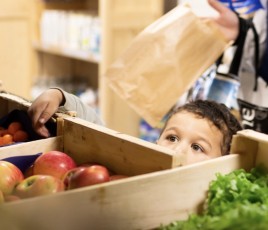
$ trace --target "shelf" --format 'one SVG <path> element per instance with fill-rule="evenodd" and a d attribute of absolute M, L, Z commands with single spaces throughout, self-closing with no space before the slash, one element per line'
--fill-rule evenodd
<path fill-rule="evenodd" d="M 57 55 L 61 56 L 75 59 L 84 61 L 86 62 L 99 64 L 100 60 L 100 58 L 96 57 L 97 56 L 89 52 L 81 50 L 76 50 L 65 48 L 50 45 L 42 44 L 35 42 L 33 45 L 34 49 L 40 52 L 42 52 Z"/>

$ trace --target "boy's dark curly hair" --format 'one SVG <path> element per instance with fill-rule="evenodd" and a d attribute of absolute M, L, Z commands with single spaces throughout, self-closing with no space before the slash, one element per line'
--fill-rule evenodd
<path fill-rule="evenodd" d="M 185 104 L 173 110 L 169 116 L 162 131 L 164 130 L 167 124 L 169 119 L 175 114 L 179 112 L 184 111 L 195 114 L 199 117 L 207 119 L 211 122 L 222 132 L 223 136 L 223 144 L 221 147 L 222 155 L 226 155 L 229 154 L 232 137 L 237 131 L 242 130 L 241 125 L 234 115 L 230 112 L 229 108 L 223 104 L 218 103 L 214 101 L 208 100 L 196 100 Z"/>

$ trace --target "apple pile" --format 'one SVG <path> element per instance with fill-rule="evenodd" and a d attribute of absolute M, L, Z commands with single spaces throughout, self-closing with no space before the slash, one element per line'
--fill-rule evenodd
<path fill-rule="evenodd" d="M 5 128 L 0 126 L 0 146 L 3 146 L 12 144 L 16 142 L 23 142 L 28 140 L 28 133 L 24 130 L 22 125 L 20 122 L 14 121 L 15 122 L 11 122 L 7 128 Z"/>
<path fill-rule="evenodd" d="M 0 160 L 0 202 L 7 202 L 27 198 L 51 194 L 64 191 L 83 187 L 102 183 L 120 179 L 128 177 L 123 175 L 112 174 L 105 166 L 95 163 L 88 163 L 77 165 L 71 157 L 65 153 L 58 151 L 50 151 L 40 155 L 28 169 L 24 173 L 17 167 L 13 164 L 4 160 Z"/>

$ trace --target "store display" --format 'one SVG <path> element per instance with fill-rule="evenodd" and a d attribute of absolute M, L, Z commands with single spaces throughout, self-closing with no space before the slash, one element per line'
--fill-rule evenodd
<path fill-rule="evenodd" d="M 1 204 L 0 216 L 1 226 L 8 230 L 10 225 L 20 228 L 37 229 L 41 226 L 45 229 L 49 229 L 53 226 L 64 226 L 65 230 L 80 229 L 109 229 L 113 230 L 122 229 L 146 229 L 155 229 L 162 224 L 167 224 L 177 220 L 185 220 L 191 214 L 197 213 L 206 199 L 210 182 L 216 179 L 215 175 L 219 173 L 225 175 L 237 169 L 249 170 L 261 163 L 267 165 L 267 140 L 268 136 L 251 130 L 243 130 L 234 137 L 232 145 L 231 154 L 192 165 L 174 168 L 172 153 L 166 149 L 130 136 L 88 123 L 68 118 L 64 120 L 64 135 L 61 137 L 24 144 L 23 148 L 13 148 L 11 153 L 9 146 L 1 151 L 1 157 L 27 157 L 31 155 L 36 156 L 36 145 L 39 151 L 46 149 L 54 149 L 57 145 L 59 150 L 66 149 L 71 157 L 76 160 L 77 164 L 85 162 L 99 162 L 118 174 L 125 174 L 132 177 L 131 178 L 108 182 L 45 196 L 32 198 Z M 256 196 L 260 190 L 255 186 L 250 187 L 243 175 L 238 177 L 242 182 L 235 183 L 232 179 L 229 187 L 224 185 L 225 191 L 229 192 L 236 197 L 236 187 L 240 192 L 243 187 L 254 203 L 260 196 Z M 214 192 L 219 192 L 215 197 L 221 204 L 225 197 L 222 189 L 215 188 Z M 217 203 L 214 207 L 219 208 L 224 207 Z"/>
<path fill-rule="evenodd" d="M 211 229 L 215 230 L 234 229 L 256 229 L 263 230 L 267 228 L 268 220 L 267 209 L 268 211 L 268 201 L 267 197 L 268 189 L 267 178 L 268 180 L 267 168 L 259 166 L 252 168 L 249 173 L 242 169 L 238 169 L 226 175 L 218 174 L 216 176 L 217 178 L 210 183 L 208 190 L 208 194 L 201 214 L 191 214 L 187 220 L 174 222 L 160 228 L 162 230 L 182 230 L 199 229 L 206 230 Z"/>
<path fill-rule="evenodd" d="M 8 113 L 4 116 L 0 118 L 0 146 L 2 146 L 14 144 L 21 142 L 31 141 L 36 140 L 41 138 L 34 130 L 32 126 L 32 122 L 30 118 L 27 113 L 27 111 L 18 109 L 14 109 Z M 56 134 L 56 123 L 51 120 L 46 123 L 46 127 L 50 130 L 51 136 L 55 136 Z"/>
<path fill-rule="evenodd" d="M 0 160 L 0 170 L 2 177 L 2 181 L 0 177 L 0 190 L 3 194 L 3 199 L 0 200 L 0 204 L 3 202 L 10 202 L 22 199 L 30 198 L 38 196 L 42 196 L 93 185 L 126 178 L 129 176 L 121 174 L 116 174 L 103 165 L 94 162 L 94 163 L 87 162 L 82 164 L 77 165 L 69 155 L 63 152 L 56 150 L 51 150 L 51 151 L 30 155 L 8 157 Z"/>
<path fill-rule="evenodd" d="M 91 56 L 93 58 L 99 61 L 100 59 L 100 36 L 101 31 L 100 26 L 100 20 L 96 14 L 88 12 L 82 11 L 74 11 L 52 10 L 44 10 L 40 21 L 40 41 L 43 46 L 50 46 L 58 48 L 64 49 L 64 52 L 86 51 L 85 55 Z"/>
<path fill-rule="evenodd" d="M 122 88 L 129 91 L 127 97 L 133 96 L 133 88 L 143 86 L 146 90 L 134 103 L 144 102 L 144 111 L 150 113 L 149 105 L 163 111 L 151 119 L 141 113 L 138 138 L 113 129 L 101 126 L 73 117 L 60 117 L 60 127 L 53 118 L 48 124 L 52 137 L 44 139 L 34 135 L 27 112 L 27 106 L 21 110 L 20 103 L 0 98 L 0 141 L 5 132 L 13 136 L 13 141 L 22 141 L 21 145 L 6 146 L 0 147 L 0 206 L 0 221 L 2 229 L 51 229 L 51 227 L 68 230 L 79 229 L 156 229 L 161 225 L 166 230 L 182 229 L 181 226 L 191 229 L 229 229 L 235 224 L 234 230 L 244 226 L 251 229 L 265 222 L 262 229 L 268 226 L 267 177 L 260 177 L 262 172 L 254 169 L 259 163 L 267 164 L 268 135 L 249 130 L 243 130 L 233 137 L 230 154 L 225 156 L 190 165 L 178 167 L 175 150 L 153 144 L 159 137 L 171 107 L 179 103 L 178 96 L 193 84 L 195 85 L 183 99 L 212 99 L 225 104 L 231 108 L 238 108 L 235 103 L 239 84 L 236 78 L 226 78 L 216 73 L 214 67 L 195 81 L 205 68 L 211 64 L 212 60 L 208 61 L 196 75 L 191 72 L 200 69 L 190 59 L 186 62 L 191 64 L 182 73 L 173 75 L 174 79 L 179 79 L 178 85 L 184 80 L 182 88 L 177 91 L 174 82 L 168 78 L 168 74 L 176 69 L 178 63 L 182 64 L 186 59 L 175 59 L 171 69 L 168 57 L 174 57 L 174 46 L 162 57 L 163 46 L 158 46 L 155 51 L 159 55 L 158 64 L 149 54 L 147 63 L 140 56 L 130 55 L 128 61 L 149 67 L 155 77 L 151 89 L 149 86 L 151 82 L 150 74 L 145 67 L 145 74 L 140 77 L 135 75 L 139 69 L 134 65 L 129 68 L 135 72 L 132 79 L 140 81 L 138 85 L 124 85 L 123 81 L 114 78 L 115 83 L 123 83 Z M 120 51 L 112 52 L 109 57 L 100 57 L 101 45 L 109 55 L 108 47 L 113 50 L 128 42 L 114 39 L 118 37 L 130 37 L 141 28 L 129 28 L 128 34 L 122 33 L 128 26 L 121 17 L 124 0 L 117 6 L 118 1 L 95 1 L 111 5 L 117 10 L 110 8 L 109 28 L 104 28 L 113 44 L 106 42 L 103 47 L 100 34 L 101 18 L 81 11 L 57 10 L 45 9 L 42 16 L 41 27 L 41 42 L 38 47 L 40 70 L 32 90 L 33 99 L 49 87 L 59 87 L 80 97 L 83 102 L 98 110 L 99 90 L 104 97 L 100 98 L 111 103 L 114 110 L 108 110 L 108 116 L 115 116 L 124 127 L 124 123 L 115 111 L 120 106 L 120 114 L 130 117 L 108 91 L 102 92 L 106 81 L 99 83 L 106 65 Z M 154 37 L 145 41 L 143 48 L 139 46 L 135 47 L 140 53 L 148 55 L 154 45 Z M 157 89 L 158 85 L 169 90 L 175 100 L 163 109 L 167 95 Z M 43 0 L 44 3 L 74 3 L 78 0 Z M 197 216 L 203 204 L 205 204 L 205 216 Z M 215 53 L 208 52 L 213 60 L 219 50 L 216 46 Z M 93 86 L 88 82 L 96 76 L 97 84 Z M 137 124 L 129 122 L 128 125 L 137 129 Z M 159 95 L 162 101 L 151 102 Z M 79 57 L 75 54 L 74 50 L 83 52 Z M 129 15 L 137 16 L 129 12 L 134 7 L 127 7 Z M 168 27 L 167 31 L 179 32 L 173 28 Z M 164 33 L 157 42 L 166 38 Z M 62 159 L 59 155 L 68 160 L 64 164 Z M 27 138 L 21 132 L 26 129 Z M 192 36 L 185 34 L 186 41 Z M 142 1 L 132 2 L 138 6 Z M 226 44 L 220 43 L 220 49 Z M 252 169 L 252 175 L 246 172 Z M 260 111 L 259 116 L 266 114 Z M 190 222 L 183 221 L 188 217 Z M 111 18 L 120 23 L 114 23 Z M 3 166 L 10 169 L 6 175 L 7 170 Z M 249 183 L 257 181 L 256 185 Z"/>
<path fill-rule="evenodd" d="M 77 141 L 68 141 L 66 142 L 62 140 L 63 136 L 59 138 L 51 138 L 40 140 L 44 142 L 34 143 L 24 143 L 35 146 L 36 148 L 28 147 L 17 148 L 21 152 L 16 154 L 14 150 L 11 153 L 7 151 L 7 157 L 4 157 L 6 148 L 2 149 L 1 159 L 9 164 L 14 164 L 23 176 L 23 180 L 12 187 L 12 194 L 16 199 L 7 198 L 9 203 L 16 200 L 57 193 L 62 191 L 74 189 L 122 179 L 134 175 L 142 173 L 142 167 L 146 170 L 161 170 L 161 167 L 171 167 L 171 157 L 148 146 L 147 143 L 137 139 L 133 143 L 129 139 L 125 152 L 117 151 L 117 142 L 113 133 L 109 133 L 109 129 L 103 133 L 104 127 L 94 126 L 91 128 L 87 127 L 88 123 L 86 122 L 81 126 L 75 120 L 71 119 L 69 125 L 65 133 L 64 138 L 78 138 Z M 136 158 L 137 154 L 147 155 L 146 149 L 149 148 L 148 156 L 152 154 L 149 152 L 160 153 L 160 158 L 168 158 L 167 161 L 159 159 L 159 163 L 156 155 L 153 163 L 148 159 L 139 158 L 142 164 L 132 165 L 131 155 L 134 150 Z M 95 139 L 98 135 L 102 135 L 98 139 L 103 147 L 107 146 L 106 141 L 115 141 L 114 148 L 109 147 L 109 151 L 98 148 L 99 144 L 93 140 L 89 146 L 88 144 L 83 147 L 81 143 L 93 135 Z M 74 154 L 63 152 L 63 143 L 67 144 L 64 148 L 69 149 L 68 144 L 74 148 Z M 124 154 L 124 165 L 120 166 L 115 164 L 123 153 Z M 120 141 L 124 139 L 119 133 L 116 139 L 120 140 L 119 144 L 125 146 L 124 142 Z M 137 173 L 128 170 L 134 167 L 138 168 Z M 68 125 L 68 121 L 64 120 L 64 130 Z M 85 137 L 81 139 L 77 132 L 80 132 Z M 83 159 L 79 158 L 81 151 L 86 151 L 81 155 Z M 102 155 L 106 155 L 104 159 L 100 159 Z M 77 143 L 80 148 L 74 147 Z M 36 149 L 41 153 L 35 153 Z M 122 167 L 125 165 L 131 165 L 128 167 Z M 129 164 L 126 161 L 129 157 Z M 74 132 L 73 128 L 78 130 Z M 77 133 L 74 137 L 73 133 Z M 56 145 L 59 149 L 55 149 Z M 169 166 L 165 166 L 166 162 Z M 133 150 L 131 146 L 134 146 Z"/>

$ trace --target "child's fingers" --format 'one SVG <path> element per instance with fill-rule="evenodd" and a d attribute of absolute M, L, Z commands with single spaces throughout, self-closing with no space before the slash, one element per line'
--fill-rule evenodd
<path fill-rule="evenodd" d="M 221 14 L 226 10 L 226 7 L 218 1 L 216 0 L 208 0 L 209 5 L 212 7 Z"/>
<path fill-rule="evenodd" d="M 39 116 L 38 120 L 39 124 L 43 124 L 42 125 L 46 123 L 53 115 L 57 110 L 58 108 L 58 104 L 54 103 L 46 103 L 46 105 L 42 107 L 41 112 L 40 114 L 39 112 Z"/>
<path fill-rule="evenodd" d="M 33 126 L 37 126 L 36 125 L 39 121 L 40 117 L 42 113 L 42 108 L 41 108 L 37 106 L 33 106 L 33 105 L 28 109 L 28 113 L 32 121 L 33 125 Z"/>
<path fill-rule="evenodd" d="M 38 120 L 39 123 L 43 125 L 44 124 L 49 120 L 52 115 L 49 111 L 46 110 L 42 112 Z"/>
<path fill-rule="evenodd" d="M 44 126 L 39 126 L 36 130 L 37 133 L 42 136 L 46 138 L 50 136 L 50 134 L 47 128 L 43 125 Z"/>

